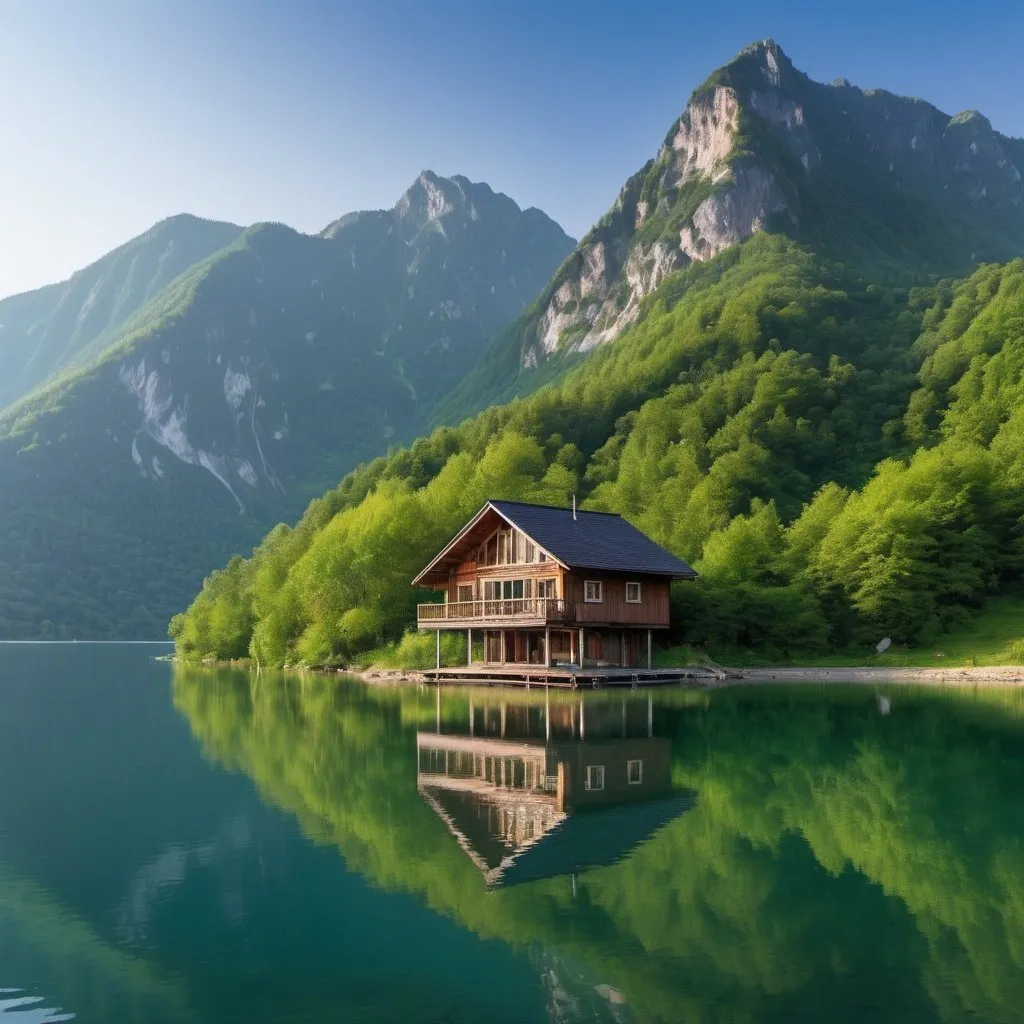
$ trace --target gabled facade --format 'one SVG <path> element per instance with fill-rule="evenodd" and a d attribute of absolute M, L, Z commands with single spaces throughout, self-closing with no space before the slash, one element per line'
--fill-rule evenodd
<path fill-rule="evenodd" d="M 619 515 L 490 500 L 413 581 L 416 586 L 444 591 L 444 601 L 419 605 L 417 618 L 419 629 L 466 631 L 472 662 L 475 640 L 481 641 L 484 664 L 580 668 L 650 666 L 651 631 L 669 626 L 669 591 L 671 580 L 696 578 L 694 570 L 651 540 Z"/>

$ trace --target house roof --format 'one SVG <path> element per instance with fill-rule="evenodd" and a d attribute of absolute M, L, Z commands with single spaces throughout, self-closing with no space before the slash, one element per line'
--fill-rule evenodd
<path fill-rule="evenodd" d="M 440 786 L 420 785 L 420 791 L 482 873 L 488 888 L 504 887 L 545 878 L 584 872 L 588 869 L 613 864 L 625 858 L 662 828 L 694 805 L 695 795 L 692 791 L 674 792 L 660 798 L 567 814 L 552 811 L 549 824 L 514 850 L 490 830 L 492 817 L 481 811 L 489 801 L 480 795 L 448 790 Z M 521 801 L 523 793 L 515 790 Z"/>
<path fill-rule="evenodd" d="M 490 505 L 510 522 L 570 569 L 587 569 L 617 572 L 632 572 L 681 578 L 690 578 L 698 575 L 691 567 L 659 545 L 618 514 L 578 510 L 574 516 L 572 509 L 505 501 L 491 501 Z"/>
<path fill-rule="evenodd" d="M 518 529 L 566 569 L 632 573 L 681 579 L 694 578 L 698 575 L 691 567 L 656 543 L 618 514 L 580 510 L 574 514 L 572 509 L 510 501 L 487 501 L 473 518 L 412 582 L 418 585 L 428 585 L 441 579 L 447 565 L 453 567 L 461 560 L 462 548 L 481 542 L 480 530 L 489 514 L 492 519 L 496 515 Z"/>
<path fill-rule="evenodd" d="M 592 868 L 610 865 L 624 859 L 667 824 L 692 808 L 695 802 L 693 793 L 685 792 L 654 800 L 585 811 L 566 816 L 564 820 L 517 855 L 505 858 L 486 878 L 488 886 L 498 888 L 545 878 L 582 872 Z"/>

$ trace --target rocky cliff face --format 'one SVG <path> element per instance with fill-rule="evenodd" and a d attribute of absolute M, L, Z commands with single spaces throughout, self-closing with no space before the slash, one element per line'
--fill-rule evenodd
<path fill-rule="evenodd" d="M 951 117 L 927 103 L 876 90 L 859 90 L 843 80 L 822 86 L 796 70 L 778 45 L 769 40 L 749 47 L 696 91 L 653 160 L 626 183 L 608 214 L 584 238 L 543 295 L 535 322 L 520 332 L 522 365 L 532 366 L 561 350 L 587 350 L 616 336 L 637 317 L 642 301 L 672 272 L 713 256 L 760 231 L 782 230 L 828 248 L 839 218 L 863 203 L 862 228 L 878 220 L 875 244 L 880 257 L 915 258 L 944 272 L 963 269 L 981 253 L 999 259 L 1024 250 L 1021 172 L 1022 143 L 1001 136 L 975 111 Z M 897 244 L 886 239 L 890 206 L 907 219 Z M 913 223 L 933 224 L 914 238 Z M 936 245 L 935 235 L 948 225 L 949 230 Z"/>

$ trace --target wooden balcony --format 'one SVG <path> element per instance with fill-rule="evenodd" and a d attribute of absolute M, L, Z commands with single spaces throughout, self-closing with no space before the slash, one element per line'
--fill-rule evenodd
<path fill-rule="evenodd" d="M 492 626 L 519 627 L 542 626 L 571 623 L 574 619 L 574 603 L 563 599 L 545 598 L 518 598 L 420 604 L 417 610 L 417 622 L 420 629 L 469 628 Z"/>

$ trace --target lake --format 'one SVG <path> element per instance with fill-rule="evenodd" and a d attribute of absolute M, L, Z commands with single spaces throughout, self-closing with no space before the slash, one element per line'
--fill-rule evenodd
<path fill-rule="evenodd" d="M 158 646 L 0 646 L 0 1016 L 14 1024 L 55 1021 L 226 1024 L 334 1022 L 1022 1021 L 1024 1012 L 1024 692 L 816 685 L 579 693 L 366 686 L 354 680 L 176 667 L 154 660 Z"/>

